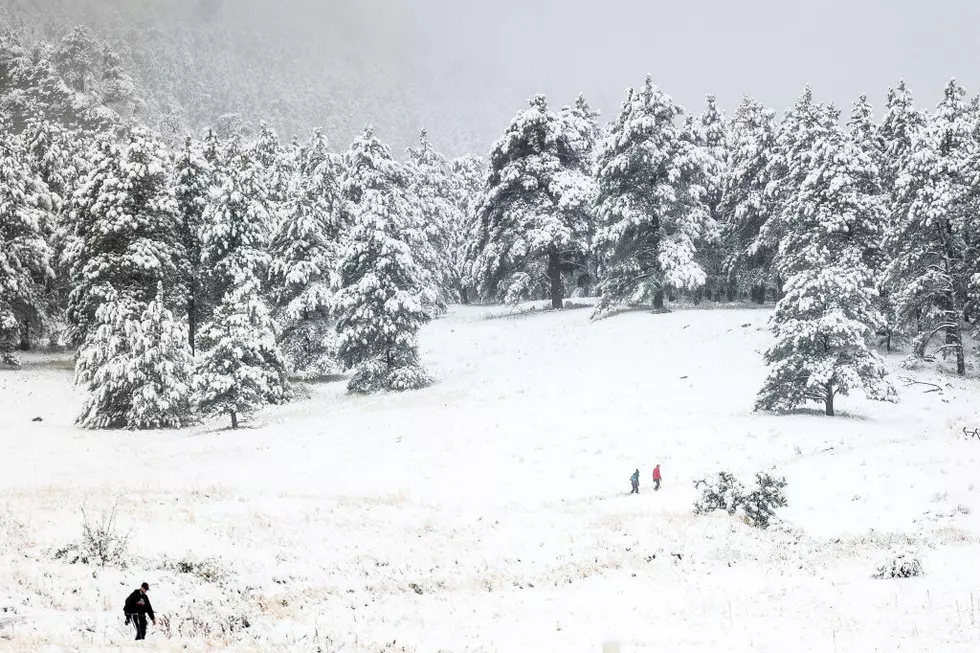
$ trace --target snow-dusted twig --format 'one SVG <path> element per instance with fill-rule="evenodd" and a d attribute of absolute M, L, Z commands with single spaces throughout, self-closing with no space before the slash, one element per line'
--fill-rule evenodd
<path fill-rule="evenodd" d="M 924 393 L 943 392 L 943 388 L 939 385 L 910 378 L 911 377 L 899 377 L 899 380 L 907 387 L 914 385 L 922 385 L 929 386 L 929 389 L 923 391 Z"/>

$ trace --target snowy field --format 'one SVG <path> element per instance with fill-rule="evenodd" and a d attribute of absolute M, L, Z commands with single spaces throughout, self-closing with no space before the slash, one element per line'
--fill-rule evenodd
<path fill-rule="evenodd" d="M 67 356 L 31 356 L 21 371 L 0 370 L 0 650 L 127 650 L 133 634 L 122 626 L 122 601 L 145 579 L 159 620 L 142 647 L 156 650 L 593 652 L 611 637 L 632 651 L 975 652 L 980 648 L 980 440 L 965 440 L 961 428 L 980 426 L 979 384 L 928 370 L 905 371 L 891 358 L 896 373 L 941 385 L 943 393 L 900 385 L 901 404 L 883 405 L 841 397 L 837 419 L 814 413 L 775 418 L 750 412 L 765 372 L 759 353 L 768 343 L 767 310 L 680 310 L 663 316 L 638 311 L 591 324 L 589 309 L 521 315 L 471 308 L 455 310 L 423 331 L 423 361 L 439 383 L 428 390 L 399 396 L 347 397 L 342 382 L 300 386 L 303 400 L 261 414 L 251 428 L 233 433 L 214 423 L 179 433 L 84 432 L 71 426 L 79 405 Z M 763 533 L 725 515 L 694 517 L 694 481 L 723 468 L 745 476 L 772 469 L 787 476 L 789 505 L 779 526 Z M 95 515 L 118 502 L 121 529 L 130 533 L 128 568 L 95 568 L 55 555 L 82 535 L 80 507 Z M 927 575 L 909 580 L 873 580 L 874 567 L 894 547 L 909 548 L 921 558 Z M 654 495 L 649 475 L 660 462 L 666 485 Z M 641 496 L 628 496 L 630 473 L 641 468 Z"/>

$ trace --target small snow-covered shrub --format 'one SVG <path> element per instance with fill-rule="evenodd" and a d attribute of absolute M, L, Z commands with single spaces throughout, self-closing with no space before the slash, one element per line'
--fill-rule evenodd
<path fill-rule="evenodd" d="M 750 523 L 754 526 L 765 529 L 769 526 L 776 509 L 788 505 L 785 495 L 786 479 L 781 477 L 774 477 L 764 472 L 756 473 L 756 487 L 744 497 L 744 512 Z"/>
<path fill-rule="evenodd" d="M 695 504 L 694 514 L 705 514 L 719 510 L 724 510 L 730 515 L 734 515 L 742 504 L 744 500 L 744 486 L 729 472 L 722 471 L 713 478 L 706 481 L 701 496 Z"/>
<path fill-rule="evenodd" d="M 82 536 L 79 542 L 71 544 L 57 551 L 54 558 L 67 560 L 71 564 L 88 564 L 104 567 L 125 567 L 128 555 L 129 532 L 122 533 L 117 521 L 117 503 L 110 508 L 101 511 L 97 517 L 93 516 L 82 506 L 81 511 L 83 519 Z"/>
<path fill-rule="evenodd" d="M 918 577 L 924 574 L 921 561 L 910 552 L 899 552 L 892 555 L 887 559 L 878 564 L 872 578 L 881 579 L 906 578 Z"/>
<path fill-rule="evenodd" d="M 191 601 L 158 618 L 158 626 L 167 638 L 234 638 L 249 628 L 251 624 L 243 605 L 239 605 L 237 601 L 232 605 L 223 604 L 210 599 L 191 599 Z"/>
<path fill-rule="evenodd" d="M 12 546 L 22 538 L 25 528 L 23 524 L 13 516 L 9 509 L 4 510 L 0 510 L 0 553 L 6 548 Z"/>
<path fill-rule="evenodd" d="M 196 560 L 188 555 L 178 560 L 165 559 L 160 567 L 165 570 L 194 576 L 208 583 L 222 583 L 229 577 L 228 570 L 223 567 L 219 559 L 215 557 L 210 557 Z"/>
<path fill-rule="evenodd" d="M 705 481 L 701 497 L 696 501 L 694 509 L 695 514 L 706 514 L 720 509 L 733 516 L 739 513 L 743 515 L 747 524 L 763 529 L 768 528 L 777 508 L 786 506 L 785 490 L 786 482 L 785 478 L 772 476 L 764 472 L 756 473 L 756 485 L 747 493 L 744 486 L 731 472 L 724 471 Z"/>

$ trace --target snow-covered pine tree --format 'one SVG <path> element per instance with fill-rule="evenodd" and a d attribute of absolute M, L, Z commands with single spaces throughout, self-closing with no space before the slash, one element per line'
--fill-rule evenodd
<path fill-rule="evenodd" d="M 473 275 L 484 297 L 514 301 L 540 295 L 545 287 L 554 309 L 562 309 L 565 295 L 562 271 L 582 268 L 589 255 L 589 237 L 593 230 L 594 183 L 590 177 L 590 161 L 582 156 L 579 146 L 581 135 L 548 106 L 544 96 L 538 95 L 531 100 L 530 107 L 516 116 L 501 139 L 493 146 L 489 159 L 489 173 L 475 231 Z"/>
<path fill-rule="evenodd" d="M 52 196 L 53 211 L 58 211 L 73 189 L 77 179 L 77 173 L 72 150 L 69 139 L 78 138 L 45 118 L 35 117 L 28 122 L 22 135 L 30 165 L 34 172 L 47 186 Z"/>
<path fill-rule="evenodd" d="M 452 198 L 452 211 L 447 244 L 447 256 L 449 263 L 449 281 L 461 303 L 468 304 L 473 296 L 473 290 L 477 286 L 471 276 L 469 266 L 472 260 L 470 249 L 475 239 L 474 231 L 476 223 L 477 210 L 487 174 L 485 162 L 481 157 L 468 155 L 450 161 L 450 190 Z"/>
<path fill-rule="evenodd" d="M 772 179 L 769 189 L 778 206 L 778 212 L 761 227 L 758 239 L 760 247 L 770 247 L 776 249 L 776 296 L 780 296 L 783 278 L 779 274 L 781 267 L 779 259 L 782 242 L 793 216 L 792 204 L 798 196 L 800 189 L 815 167 L 814 158 L 817 152 L 816 143 L 839 131 L 840 111 L 835 107 L 813 102 L 811 88 L 807 87 L 792 109 L 788 111 L 777 132 L 776 153 L 770 168 Z"/>
<path fill-rule="evenodd" d="M 881 319 L 876 300 L 877 291 L 865 252 L 881 240 L 884 210 L 880 195 L 868 194 L 869 180 L 878 173 L 876 165 L 835 127 L 815 135 L 809 155 L 793 157 L 788 174 L 803 181 L 792 196 L 787 197 L 782 216 L 784 231 L 777 260 L 778 272 L 785 281 L 784 292 L 769 323 L 775 340 L 764 356 L 771 371 L 758 396 L 756 410 L 790 411 L 812 401 L 823 403 L 827 415 L 834 415 L 834 398 L 861 388 L 869 399 L 891 401 L 897 397 L 882 360 L 872 348 L 873 334 Z M 805 176 L 796 166 L 806 165 L 809 171 Z"/>
<path fill-rule="evenodd" d="M 560 117 L 565 124 L 565 129 L 569 134 L 573 147 L 584 164 L 584 168 L 593 180 L 592 193 L 596 192 L 594 182 L 597 166 L 598 147 L 604 135 L 603 128 L 599 125 L 600 112 L 591 107 L 584 95 L 579 95 L 573 105 L 561 108 Z M 584 296 L 590 296 L 598 280 L 598 261 L 591 248 L 597 226 L 594 214 L 588 225 L 590 230 L 587 240 L 589 247 L 583 259 L 575 266 L 565 275 L 564 285 L 573 287 L 575 293 Z"/>
<path fill-rule="evenodd" d="M 344 225 L 341 213 L 340 179 L 341 167 L 339 157 L 330 152 L 322 132 L 317 130 L 298 156 L 299 165 L 286 216 L 272 242 L 272 260 L 270 279 L 276 317 L 280 326 L 279 344 L 292 374 L 306 377 L 319 376 L 337 372 L 336 339 L 331 309 L 341 237 Z"/>
<path fill-rule="evenodd" d="M 729 163 L 730 135 L 728 121 L 717 105 L 715 96 L 709 95 L 703 112 L 690 120 L 686 128 L 686 136 L 693 145 L 698 164 L 696 183 L 704 189 L 704 204 L 708 214 L 702 236 L 696 244 L 698 251 L 697 260 L 706 274 L 706 283 L 704 289 L 698 289 L 696 299 L 706 294 L 709 299 L 720 301 L 728 287 L 725 262 L 730 254 L 730 244 L 723 239 L 723 228 L 724 221 L 721 212 L 725 178 Z"/>
<path fill-rule="evenodd" d="M 203 414 L 209 416 L 229 415 L 233 429 L 238 427 L 239 418 L 247 419 L 263 405 L 283 403 L 291 396 L 284 359 L 276 341 L 276 326 L 261 291 L 271 263 L 268 247 L 270 237 L 262 170 L 249 151 L 240 151 L 234 143 L 229 150 L 227 164 L 223 167 L 220 187 L 215 191 L 205 212 L 202 245 L 202 264 L 207 273 L 207 321 L 200 331 L 194 383 L 194 405 Z"/>
<path fill-rule="evenodd" d="M 900 80 L 897 86 L 888 90 L 884 115 L 878 131 L 885 151 L 884 163 L 881 173 L 883 191 L 889 194 L 889 211 L 894 212 L 897 199 L 895 191 L 896 184 L 901 173 L 907 166 L 915 145 L 925 125 L 925 117 L 916 109 L 912 95 L 904 80 Z"/>
<path fill-rule="evenodd" d="M 570 141 L 579 158 L 586 162 L 589 174 L 593 174 L 596 162 L 597 149 L 603 135 L 602 128 L 599 123 L 601 113 L 591 107 L 584 95 L 579 95 L 573 105 L 562 107 L 560 117 L 565 124 L 565 128 L 570 135 Z"/>
<path fill-rule="evenodd" d="M 262 172 L 262 181 L 266 191 L 265 200 L 269 214 L 271 231 L 275 231 L 284 219 L 287 212 L 291 181 L 294 172 L 292 163 L 275 130 L 264 122 L 261 122 L 258 137 L 251 148 L 251 158 L 259 165 Z"/>
<path fill-rule="evenodd" d="M 98 306 L 105 301 L 104 292 L 111 287 L 123 299 L 144 307 L 155 297 L 158 285 L 163 281 L 174 295 L 173 300 L 184 295 L 179 283 L 185 255 L 180 236 L 180 222 L 173 190 L 169 155 L 162 143 L 144 128 L 132 128 L 124 148 L 117 147 L 108 133 L 99 140 L 94 165 L 75 194 L 70 211 L 76 234 L 70 251 L 72 288 L 68 303 L 68 317 L 76 343 L 84 341 Z"/>
<path fill-rule="evenodd" d="M 849 137 L 858 149 L 868 157 L 877 170 L 876 174 L 866 176 L 867 194 L 881 197 L 885 210 L 883 217 L 882 234 L 886 236 L 890 232 L 889 199 L 883 187 L 883 180 L 888 163 L 886 143 L 879 127 L 874 120 L 873 109 L 866 95 L 861 95 L 854 104 L 847 124 Z M 887 350 L 891 352 L 893 337 L 896 326 L 896 315 L 886 268 L 894 256 L 883 243 L 878 243 L 868 255 L 869 262 L 879 295 L 879 307 L 882 317 L 879 334 L 883 339 Z"/>
<path fill-rule="evenodd" d="M 725 262 L 729 300 L 747 290 L 754 300 L 762 302 L 768 288 L 775 288 L 774 260 L 777 248 L 759 237 L 763 226 L 777 214 L 778 206 L 769 189 L 774 162 L 776 130 L 774 113 L 756 101 L 746 97 L 736 112 L 732 125 L 732 144 L 719 212 L 723 219 L 722 238 L 730 252 Z"/>
<path fill-rule="evenodd" d="M 452 194 L 449 161 L 432 147 L 425 129 L 420 133 L 418 148 L 408 148 L 407 172 L 409 181 L 408 196 L 413 200 L 418 226 L 412 231 L 424 241 L 418 250 L 413 250 L 418 264 L 424 269 L 432 273 L 431 283 L 438 293 L 435 309 L 439 312 L 444 311 L 450 299 L 454 299 L 450 276 L 449 247 L 450 231 L 454 222 L 453 212 L 455 208 Z M 423 253 L 428 253 L 428 257 L 422 258 Z"/>
<path fill-rule="evenodd" d="M 888 271 L 896 289 L 895 298 L 899 321 L 917 334 L 915 341 L 916 354 L 923 356 L 935 335 L 943 335 L 944 342 L 937 351 L 955 356 L 958 374 L 963 375 L 966 370 L 962 328 L 964 309 L 975 270 L 971 253 L 977 220 L 977 207 L 971 193 L 972 175 L 967 172 L 967 165 L 975 155 L 976 149 L 965 101 L 965 90 L 952 80 L 946 87 L 944 96 L 919 138 L 896 185 L 896 225 L 889 243 L 895 257 Z"/>
<path fill-rule="evenodd" d="M 201 242 L 201 262 L 204 272 L 204 286 L 199 308 L 202 322 L 210 321 L 215 308 L 233 288 L 244 270 L 261 285 L 266 280 L 271 259 L 268 249 L 271 236 L 267 207 L 267 193 L 263 180 L 263 172 L 249 151 L 240 149 L 237 144 L 231 143 L 226 154 L 228 160 L 218 169 L 212 194 L 203 216 L 204 227 Z"/>
<path fill-rule="evenodd" d="M 228 289 L 214 313 L 213 318 L 200 332 L 200 353 L 195 367 L 193 405 L 200 414 L 211 417 L 228 416 L 232 429 L 237 429 L 240 421 L 246 421 L 264 406 L 285 403 L 291 396 L 285 363 L 276 341 L 275 326 L 261 292 L 259 281 L 248 266 L 229 271 L 232 275 Z M 236 263 L 247 262 L 239 258 Z"/>
<path fill-rule="evenodd" d="M 139 319 L 142 307 L 130 297 L 120 293 L 109 284 L 97 292 L 101 299 L 78 353 L 75 365 L 75 383 L 85 389 L 86 397 L 76 423 L 85 429 L 104 429 L 123 428 L 128 425 L 134 399 L 134 385 L 131 377 L 133 354 L 130 336 L 134 323 Z"/>
<path fill-rule="evenodd" d="M 363 393 L 379 390 L 407 390 L 427 385 L 430 381 L 420 365 L 417 348 L 417 333 L 420 327 L 432 318 L 432 303 L 436 294 L 431 286 L 432 275 L 421 267 L 416 256 L 418 235 L 412 235 L 419 222 L 417 206 L 405 196 L 409 181 L 406 170 L 391 158 L 390 150 L 367 128 L 345 154 L 343 187 L 346 214 L 352 223 L 338 269 L 339 289 L 333 304 L 338 321 L 339 357 L 346 367 L 357 369 L 347 388 L 352 392 Z"/>
<path fill-rule="evenodd" d="M 0 118 L 0 363 L 15 365 L 19 363 L 15 350 L 17 346 L 29 346 L 43 331 L 48 321 L 50 304 L 45 285 L 53 279 L 52 254 L 48 241 L 52 227 L 47 188 L 26 164 L 26 153 L 22 141 L 7 129 L 7 125 Z"/>
<path fill-rule="evenodd" d="M 423 275 L 408 243 L 404 240 L 402 223 L 407 218 L 398 212 L 403 203 L 398 200 L 396 190 L 386 192 L 384 188 L 366 188 L 355 205 L 355 222 L 339 267 L 340 289 L 334 302 L 338 316 L 339 356 L 346 366 L 356 370 L 347 387 L 352 393 L 369 393 L 384 390 L 405 391 L 424 387 L 432 383 L 419 361 L 417 337 L 419 329 L 432 318 L 423 303 Z"/>
<path fill-rule="evenodd" d="M 132 430 L 143 430 L 184 427 L 191 419 L 191 389 L 193 361 L 183 326 L 165 306 L 165 295 L 161 285 L 155 299 L 148 304 L 139 317 L 127 325 L 128 349 L 129 356 L 127 381 L 131 395 L 131 405 L 126 418 L 126 427 Z"/>
<path fill-rule="evenodd" d="M 200 317 L 199 310 L 203 292 L 202 283 L 204 275 L 201 269 L 202 240 L 204 227 L 204 213 L 208 205 L 214 180 L 213 170 L 203 157 L 200 144 L 187 137 L 174 165 L 174 179 L 175 197 L 180 223 L 180 235 L 186 256 L 183 270 L 184 286 L 186 290 L 186 307 L 188 326 L 187 340 L 193 354 L 195 350 L 195 339 Z"/>
<path fill-rule="evenodd" d="M 705 273 L 696 260 L 696 243 L 702 236 L 709 217 L 703 203 L 704 189 L 696 184 L 698 167 L 696 153 L 676 121 L 683 111 L 648 78 L 642 90 L 630 89 L 620 113 L 600 147 L 598 158 L 598 228 L 594 246 L 602 265 L 601 298 L 596 314 L 600 315 L 614 305 L 626 302 L 652 302 L 656 308 L 662 308 L 665 290 L 695 290 L 705 284 Z"/>
<path fill-rule="evenodd" d="M 356 139 L 344 155 L 342 185 L 342 190 L 345 200 L 343 213 L 346 225 L 356 224 L 361 199 L 368 190 L 377 190 L 392 204 L 391 215 L 398 216 L 398 238 L 409 245 L 420 276 L 419 281 L 422 305 L 431 318 L 445 309 L 442 284 L 439 277 L 443 268 L 441 262 L 442 252 L 436 251 L 436 240 L 416 199 L 411 196 L 411 178 L 409 167 L 401 164 L 393 159 L 389 147 L 378 139 L 369 126 L 362 136 Z"/>

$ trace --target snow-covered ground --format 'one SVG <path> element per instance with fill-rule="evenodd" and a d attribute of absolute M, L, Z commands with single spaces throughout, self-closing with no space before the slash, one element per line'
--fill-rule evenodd
<path fill-rule="evenodd" d="M 439 383 L 426 391 L 394 396 L 347 397 L 342 382 L 300 386 L 306 398 L 260 415 L 251 428 L 233 432 L 213 423 L 179 433 L 84 432 L 71 425 L 79 404 L 67 356 L 33 356 L 20 371 L 0 370 L 0 650 L 120 650 L 132 645 L 122 622 L 122 599 L 145 579 L 159 617 L 146 645 L 160 650 L 377 651 L 598 652 L 604 639 L 620 640 L 623 651 L 854 651 L 978 651 L 980 640 L 980 440 L 967 441 L 960 429 L 980 426 L 980 384 L 928 370 L 904 371 L 891 359 L 897 374 L 939 384 L 944 392 L 925 393 L 927 386 L 900 387 L 901 404 L 885 405 L 841 397 L 837 419 L 814 413 L 780 417 L 752 414 L 753 397 L 765 374 L 759 352 L 768 343 L 767 310 L 681 310 L 662 315 L 634 311 L 592 324 L 589 309 L 510 315 L 502 309 L 459 308 L 423 331 L 424 362 Z M 693 481 L 723 468 L 746 476 L 772 468 L 789 478 L 784 523 L 769 531 L 757 531 L 726 515 L 695 517 Z M 118 502 L 121 531 L 130 533 L 128 568 L 94 568 L 55 555 L 82 535 L 80 507 L 96 515 Z M 874 566 L 894 547 L 910 548 L 921 558 L 927 575 L 909 580 L 872 580 Z M 649 479 L 655 463 L 663 465 L 664 488 L 653 494 Z M 628 496 L 630 473 L 640 467 L 642 495 Z"/>

